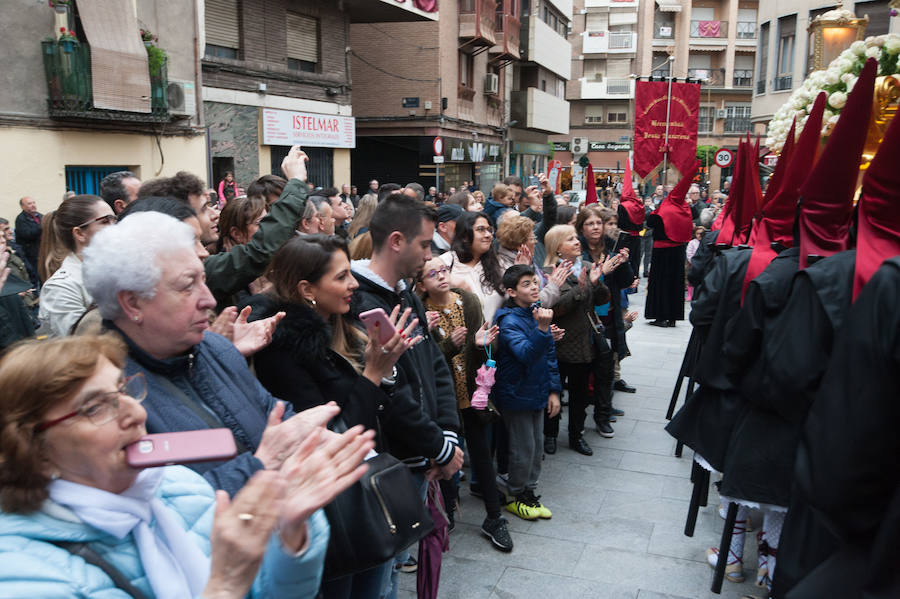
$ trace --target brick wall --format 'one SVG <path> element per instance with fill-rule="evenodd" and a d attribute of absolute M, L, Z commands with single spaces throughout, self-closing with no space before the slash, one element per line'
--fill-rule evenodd
<path fill-rule="evenodd" d="M 443 115 L 482 125 L 501 126 L 501 112 L 495 96 L 487 96 L 482 92 L 488 67 L 488 52 L 483 52 L 474 57 L 474 85 L 476 93 L 471 101 L 458 97 L 459 45 L 458 0 L 440 0 L 440 21 L 430 22 L 355 24 L 351 26 L 350 44 L 356 56 L 350 56 L 354 91 L 353 104 L 354 115 L 360 117 L 402 117 L 409 118 L 439 115 L 441 97 L 446 97 L 449 103 Z M 402 108 L 403 97 L 420 97 L 419 109 Z M 426 101 L 432 101 L 432 108 L 426 111 L 424 107 Z M 499 89 L 504 90 L 503 73 Z"/>
<path fill-rule="evenodd" d="M 267 83 L 267 94 L 349 104 L 351 99 L 348 82 L 344 50 L 347 44 L 344 13 L 337 9 L 337 4 L 328 0 L 243 0 L 240 4 L 241 32 L 241 60 L 207 58 L 203 59 L 203 82 L 205 86 L 246 91 L 256 91 L 259 82 Z M 319 71 L 315 73 L 300 72 L 287 67 L 285 14 L 288 10 L 318 18 L 320 29 Z M 326 89 L 338 90 L 338 95 L 329 96 Z"/>

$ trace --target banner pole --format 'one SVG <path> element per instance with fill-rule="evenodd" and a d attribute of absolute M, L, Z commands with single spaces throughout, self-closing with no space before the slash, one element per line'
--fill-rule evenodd
<path fill-rule="evenodd" d="M 669 124 L 672 94 L 671 95 L 673 78 L 672 67 L 673 69 L 674 56 L 669 55 L 668 61 L 669 59 L 668 78 L 667 107 L 666 120 L 665 137 L 664 141 L 663 184 L 667 186 L 668 174 L 668 146 Z"/>

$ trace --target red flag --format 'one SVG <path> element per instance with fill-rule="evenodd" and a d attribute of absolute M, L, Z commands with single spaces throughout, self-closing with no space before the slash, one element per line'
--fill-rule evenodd
<path fill-rule="evenodd" d="M 589 163 L 585 169 L 586 200 L 585 205 L 589 204 L 598 203 L 598 198 L 596 190 L 596 184 L 591 163 Z"/>
<path fill-rule="evenodd" d="M 666 151 L 666 123 L 669 82 L 650 82 L 638 81 L 636 85 L 635 98 L 635 122 L 634 169 L 643 179 L 662 162 Z M 677 83 L 673 82 L 671 86 L 672 94 L 669 116 L 668 149 L 669 162 L 681 172 L 688 172 L 696 160 L 696 154 L 700 88 L 699 84 Z"/>

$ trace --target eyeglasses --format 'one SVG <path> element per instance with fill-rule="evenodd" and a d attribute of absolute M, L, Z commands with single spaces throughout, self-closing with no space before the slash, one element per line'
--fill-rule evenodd
<path fill-rule="evenodd" d="M 476 233 L 482 234 L 486 233 L 493 234 L 494 230 L 494 228 L 490 226 L 478 226 L 473 229 Z"/>
<path fill-rule="evenodd" d="M 91 423 L 99 427 L 118 417 L 119 401 L 120 395 L 126 395 L 139 402 L 143 401 L 147 394 L 146 380 L 141 372 L 125 379 L 116 391 L 98 394 L 89 399 L 79 409 L 58 418 L 40 423 L 35 428 L 36 434 L 78 416 L 86 417 Z"/>
<path fill-rule="evenodd" d="M 91 224 L 98 223 L 106 225 L 116 224 L 118 219 L 116 215 L 112 214 L 108 214 L 90 220 L 82 224 L 77 226 L 77 228 L 84 228 L 90 226 Z"/>
<path fill-rule="evenodd" d="M 428 271 L 424 276 L 429 279 L 433 279 L 441 275 L 445 276 L 449 274 L 450 268 L 446 266 L 440 268 Z"/>

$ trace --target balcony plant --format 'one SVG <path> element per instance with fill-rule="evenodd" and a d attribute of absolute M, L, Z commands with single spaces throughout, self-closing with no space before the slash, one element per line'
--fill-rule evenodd
<path fill-rule="evenodd" d="M 73 52 L 74 48 L 78 44 L 78 40 L 74 32 L 63 27 L 60 27 L 60 33 L 58 39 L 58 43 L 65 53 L 69 53 Z"/>

